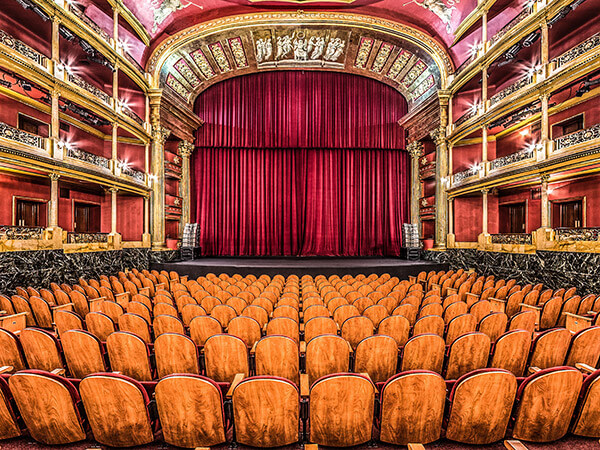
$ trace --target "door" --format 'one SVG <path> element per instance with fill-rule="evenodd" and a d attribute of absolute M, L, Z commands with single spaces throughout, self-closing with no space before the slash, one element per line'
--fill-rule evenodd
<path fill-rule="evenodd" d="M 500 233 L 526 233 L 526 202 L 519 203 L 504 205 L 500 205 L 500 213 L 499 217 L 500 221 L 499 228 Z"/>
<path fill-rule="evenodd" d="M 19 226 L 30 227 L 34 227 L 41 226 L 40 215 L 40 203 L 35 201 L 25 200 L 21 199 L 17 199 L 16 204 L 16 225 Z"/>
<path fill-rule="evenodd" d="M 79 233 L 95 233 L 100 231 L 100 207 L 101 206 L 75 202 L 74 205 L 74 232 Z"/>
<path fill-rule="evenodd" d="M 582 227 L 582 223 L 583 207 L 581 200 L 576 200 L 574 201 L 562 202 L 558 204 L 559 210 L 559 217 L 560 227 L 574 228 L 578 228 Z"/>

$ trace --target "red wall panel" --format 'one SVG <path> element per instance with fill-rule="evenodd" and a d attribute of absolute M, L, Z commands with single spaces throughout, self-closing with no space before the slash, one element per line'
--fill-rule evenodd
<path fill-rule="evenodd" d="M 143 232 L 144 204 L 144 199 L 140 197 L 128 196 L 118 196 L 117 205 L 117 232 L 121 234 L 123 241 L 141 241 Z"/>
<path fill-rule="evenodd" d="M 454 230 L 457 242 L 476 242 L 479 234 L 482 232 L 482 196 L 474 197 L 459 197 L 454 199 Z"/>
<path fill-rule="evenodd" d="M 600 226 L 600 175 L 578 180 L 551 184 L 549 187 L 549 200 L 564 200 L 585 197 L 586 205 L 586 219 L 584 223 L 589 227 L 595 227 Z M 558 226 L 556 223 L 551 226 Z"/>
<path fill-rule="evenodd" d="M 17 177 L 4 174 L 0 174 L 0 197 L 4 200 L 0 202 L 0 225 L 13 225 L 13 207 L 15 197 L 22 197 L 39 200 L 50 201 L 50 189 L 49 182 L 42 178 Z"/>

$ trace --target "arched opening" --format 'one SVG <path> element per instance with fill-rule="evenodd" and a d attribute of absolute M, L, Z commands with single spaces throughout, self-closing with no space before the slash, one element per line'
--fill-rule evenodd
<path fill-rule="evenodd" d="M 200 225 L 200 244 L 205 255 L 238 255 L 351 256 L 396 255 L 400 253 L 402 223 L 408 222 L 409 184 L 408 156 L 405 150 L 404 131 L 396 122 L 407 112 L 406 100 L 393 88 L 371 79 L 345 73 L 310 71 L 276 71 L 232 78 L 209 88 L 198 97 L 194 110 L 206 123 L 197 131 L 196 148 L 192 161 L 192 216 Z"/>

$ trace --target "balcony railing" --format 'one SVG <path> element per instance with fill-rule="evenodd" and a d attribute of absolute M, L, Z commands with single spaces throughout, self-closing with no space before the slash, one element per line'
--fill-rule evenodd
<path fill-rule="evenodd" d="M 528 233 L 502 233 L 498 234 L 491 234 L 491 242 L 494 244 L 502 244 L 525 245 L 532 245 L 533 241 L 532 234 Z"/>
<path fill-rule="evenodd" d="M 556 58 L 552 60 L 552 64 L 554 62 L 555 70 L 567 64 L 576 59 L 580 56 L 599 46 L 600 46 L 600 33 L 597 33 L 581 43 L 565 52 Z"/>
<path fill-rule="evenodd" d="M 70 244 L 93 243 L 107 243 L 108 239 L 109 233 L 85 233 L 67 232 L 67 239 L 66 243 Z"/>
<path fill-rule="evenodd" d="M 95 22 L 84 13 L 83 11 L 73 4 L 69 4 L 69 10 L 96 33 L 98 36 L 108 43 L 110 43 L 111 36 L 105 31 Z"/>
<path fill-rule="evenodd" d="M 124 115 L 130 118 L 140 125 L 144 125 L 144 121 L 130 108 L 126 105 L 122 105 L 121 110 Z"/>
<path fill-rule="evenodd" d="M 43 137 L 26 132 L 13 127 L 2 122 L 0 122 L 0 137 L 28 145 L 36 147 L 40 149 L 44 149 L 45 145 L 45 140 Z"/>
<path fill-rule="evenodd" d="M 490 162 L 490 171 L 497 170 L 506 166 L 520 162 L 525 160 L 530 159 L 534 156 L 534 148 L 528 148 L 518 152 L 505 156 L 497 158 L 491 161 Z"/>
<path fill-rule="evenodd" d="M 70 73 L 68 75 L 68 80 L 72 83 L 90 93 L 99 99 L 104 103 L 109 106 L 111 105 L 111 97 L 103 91 L 91 84 L 87 82 L 76 74 Z"/>
<path fill-rule="evenodd" d="M 600 227 L 590 227 L 588 228 L 555 228 L 555 234 L 556 240 L 560 242 L 563 241 L 600 241 Z"/>
<path fill-rule="evenodd" d="M 519 23 L 531 14 L 533 10 L 532 6 L 528 7 L 524 7 L 522 11 L 515 17 L 503 27 L 491 38 L 490 42 L 490 46 L 493 46 L 495 44 L 512 29 L 516 27 Z"/>
<path fill-rule="evenodd" d="M 464 181 L 464 180 L 478 175 L 481 169 L 477 166 L 475 166 L 461 172 L 459 172 L 453 175 L 453 184 L 458 184 Z"/>
<path fill-rule="evenodd" d="M 454 122 L 455 127 L 458 127 L 468 120 L 473 117 L 477 115 L 477 109 L 475 108 L 471 108 L 468 110 Z"/>
<path fill-rule="evenodd" d="M 596 124 L 596 125 L 587 129 L 578 131 L 570 134 L 559 137 L 554 140 L 554 150 L 557 151 L 582 143 L 600 138 L 600 124 Z"/>
<path fill-rule="evenodd" d="M 141 171 L 139 171 L 127 166 L 122 166 L 121 169 L 121 173 L 131 177 L 137 181 L 143 183 L 144 183 L 145 179 L 145 173 Z"/>
<path fill-rule="evenodd" d="M 37 240 L 42 239 L 43 235 L 44 228 L 40 227 L 9 226 L 0 226 L 0 239 L 15 240 Z"/>
<path fill-rule="evenodd" d="M 31 60 L 37 64 L 46 68 L 47 64 L 48 58 L 44 55 L 30 47 L 21 41 L 13 37 L 0 29 L 0 43 L 12 49 L 21 55 Z"/>
<path fill-rule="evenodd" d="M 533 75 L 528 74 L 516 82 L 502 90 L 497 93 L 490 98 L 490 107 L 501 101 L 515 92 L 532 83 L 534 78 Z"/>
<path fill-rule="evenodd" d="M 86 162 L 100 167 L 107 170 L 110 170 L 110 160 L 104 157 L 93 154 L 73 147 L 68 147 L 67 149 L 66 156 Z"/>

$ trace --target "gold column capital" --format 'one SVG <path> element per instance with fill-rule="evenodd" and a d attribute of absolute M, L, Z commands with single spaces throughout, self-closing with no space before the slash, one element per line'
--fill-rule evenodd
<path fill-rule="evenodd" d="M 491 189 L 486 188 L 482 188 L 484 189 L 481 189 L 481 193 L 484 195 L 485 195 L 489 194 L 490 190 Z"/>
<path fill-rule="evenodd" d="M 193 152 L 195 148 L 194 144 L 188 141 L 181 141 L 178 146 L 179 154 L 184 158 L 189 158 Z"/>
<path fill-rule="evenodd" d="M 58 181 L 61 175 L 59 173 L 53 172 L 49 174 L 48 173 L 49 178 L 53 181 Z"/>
<path fill-rule="evenodd" d="M 540 177 L 541 183 L 548 183 L 550 179 L 550 174 L 544 173 L 545 174 L 541 174 Z"/>
<path fill-rule="evenodd" d="M 110 192 L 111 194 L 116 193 L 120 190 L 116 187 L 111 187 L 107 189 L 107 192 Z"/>
<path fill-rule="evenodd" d="M 417 159 L 424 155 L 424 146 L 422 142 L 418 141 L 414 141 L 410 143 L 409 143 L 407 147 L 407 150 L 413 159 Z"/>
<path fill-rule="evenodd" d="M 153 137 L 155 141 L 161 145 L 163 145 L 170 135 L 171 134 L 171 130 L 170 130 L 165 127 L 161 125 L 155 126 L 153 124 Z"/>

